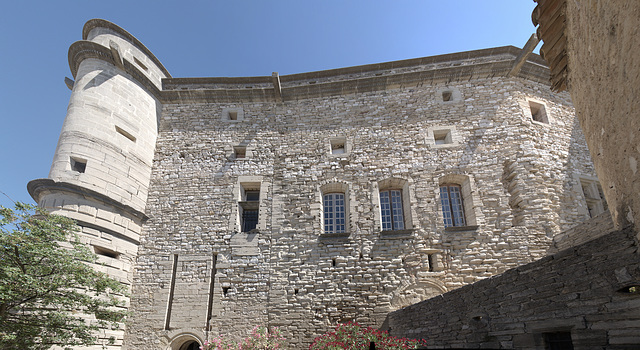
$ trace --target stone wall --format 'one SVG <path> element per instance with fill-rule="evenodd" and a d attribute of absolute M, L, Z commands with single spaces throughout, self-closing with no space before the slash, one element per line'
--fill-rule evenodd
<path fill-rule="evenodd" d="M 131 309 L 133 313 L 125 341 L 128 347 L 172 347 L 186 335 L 197 341 L 220 334 L 241 337 L 257 324 L 280 326 L 295 349 L 304 346 L 339 322 L 354 321 L 379 327 L 389 312 L 442 293 L 494 275 L 546 255 L 552 236 L 586 219 L 578 209 L 585 200 L 576 188 L 575 174 L 595 175 L 567 94 L 551 94 L 547 85 L 520 78 L 495 77 L 440 84 L 419 84 L 415 86 L 319 98 L 294 99 L 279 103 L 239 100 L 234 103 L 176 101 L 163 106 L 147 208 L 150 218 L 143 230 L 134 283 Z M 445 229 L 439 204 L 439 183 L 460 183 L 468 222 L 466 227 Z M 345 193 L 348 210 L 346 234 L 325 234 L 322 219 L 322 194 L 338 189 Z M 381 232 L 379 190 L 387 188 L 402 189 L 406 230 Z M 239 204 L 243 185 L 259 183 L 260 194 L 258 233 L 240 233 Z M 529 99 L 545 104 L 549 123 L 532 121 Z M 330 154 L 333 140 L 346 141 L 344 154 Z M 436 144 L 434 135 L 449 129 L 450 143 Z M 233 147 L 246 147 L 246 158 L 235 157 Z M 442 91 L 452 91 L 452 101 L 443 101 Z M 228 111 L 236 111 L 235 120 L 229 120 Z M 193 96 L 187 87 L 183 96 Z M 176 255 L 179 268 L 173 270 Z"/>
<path fill-rule="evenodd" d="M 623 226 L 629 223 L 640 224 L 640 173 L 637 168 L 640 157 L 640 101 L 637 97 L 640 93 L 640 44 L 637 39 L 640 34 L 640 1 L 625 1 L 590 0 L 579 3 L 567 0 L 567 16 L 566 25 L 568 68 L 569 66 L 568 86 L 576 106 L 576 111 L 590 147 L 594 161 L 598 167 L 598 173 L 616 224 Z"/>
<path fill-rule="evenodd" d="M 574 347 L 578 349 L 635 349 L 640 342 L 640 298 L 638 293 L 629 293 L 629 286 L 638 284 L 640 280 L 640 264 L 638 260 L 638 246 L 634 238 L 635 234 L 631 227 L 621 231 L 616 231 L 577 247 L 565 250 L 537 261 L 508 271 L 502 274 L 447 293 L 389 314 L 388 326 L 392 335 L 426 339 L 429 347 L 519 349 L 545 349 L 545 339 L 549 334 L 561 332 L 569 333 Z"/>
<path fill-rule="evenodd" d="M 597 216 L 567 230 L 553 237 L 553 241 L 552 246 L 549 251 L 551 253 L 556 253 L 562 250 L 568 249 L 587 242 L 599 237 L 603 236 L 615 230 L 609 210 Z"/>

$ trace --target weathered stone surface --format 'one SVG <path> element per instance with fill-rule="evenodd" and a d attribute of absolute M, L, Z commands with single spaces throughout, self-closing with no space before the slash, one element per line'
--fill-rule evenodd
<path fill-rule="evenodd" d="M 201 342 L 219 334 L 240 338 L 257 324 L 279 325 L 295 349 L 305 346 L 336 323 L 350 321 L 380 327 L 388 313 L 460 287 L 460 308 L 474 300 L 463 291 L 474 290 L 480 303 L 493 301 L 492 293 L 468 284 L 499 274 L 547 255 L 555 235 L 589 218 L 583 180 L 597 190 L 595 174 L 568 93 L 552 94 L 547 83 L 548 72 L 539 56 L 531 55 L 517 72 L 510 72 L 521 50 L 507 47 L 285 76 L 233 78 L 171 78 L 159 61 L 129 33 L 109 22 L 94 19 L 86 24 L 83 41 L 71 45 L 70 64 L 75 81 L 69 112 L 49 179 L 33 182 L 34 195 L 44 207 L 79 220 L 84 240 L 104 251 L 109 273 L 132 286 L 131 314 L 124 339 L 126 348 L 177 349 L 191 341 Z M 479 308 L 471 313 L 475 323 L 462 331 L 486 348 L 517 343 L 506 333 L 489 334 L 489 318 L 501 333 L 519 326 Z M 462 195 L 465 224 L 445 228 L 441 206 L 440 185 L 456 185 Z M 325 232 L 323 194 L 344 194 L 345 232 Z M 525 308 L 540 309 L 550 317 L 554 311 L 543 301 L 530 300 L 536 292 L 496 284 L 527 315 Z M 400 194 L 395 205 L 402 207 L 401 227 L 383 228 L 381 198 Z M 446 329 L 451 332 L 469 315 L 441 314 Z M 588 274 L 586 265 L 580 264 L 565 272 L 577 278 Z M 253 225 L 243 225 L 247 211 L 259 217 Z M 540 283 L 553 289 L 564 286 L 549 278 Z M 500 305 L 505 311 L 517 311 L 513 303 Z M 564 302 L 574 302 L 577 294 L 568 294 Z M 116 58 L 108 45 L 117 44 Z"/>
<path fill-rule="evenodd" d="M 388 326 L 392 335 L 422 338 L 435 348 L 452 344 L 462 339 L 462 348 L 480 348 L 485 341 L 501 339 L 509 344 L 508 348 L 525 349 L 536 349 L 545 348 L 544 333 L 569 331 L 575 349 L 630 349 L 638 346 L 637 338 L 640 331 L 640 301 L 637 294 L 624 293 L 619 290 L 625 286 L 636 284 L 640 277 L 640 264 L 637 258 L 637 245 L 634 228 L 630 227 L 624 230 L 612 232 L 592 241 L 523 266 L 510 270 L 505 273 L 447 293 L 389 314 Z M 620 282 L 620 269 L 624 269 L 628 278 Z M 482 328 L 478 326 L 477 315 L 482 315 Z M 613 266 L 619 267 L 614 272 Z"/>

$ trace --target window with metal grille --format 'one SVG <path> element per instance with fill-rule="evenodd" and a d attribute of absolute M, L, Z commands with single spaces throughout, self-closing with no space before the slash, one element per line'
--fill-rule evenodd
<path fill-rule="evenodd" d="M 330 193 L 323 196 L 324 214 L 324 233 L 345 233 L 345 202 L 344 193 Z"/>
<path fill-rule="evenodd" d="M 401 230 L 405 230 L 402 195 L 402 190 L 385 190 L 380 192 L 380 205 L 381 213 L 382 231 Z"/>
<path fill-rule="evenodd" d="M 259 213 L 259 206 L 260 194 L 259 190 L 244 190 L 244 201 L 240 201 L 239 203 L 241 210 L 241 224 L 242 232 L 249 232 L 257 228 Z"/>
<path fill-rule="evenodd" d="M 440 185 L 440 201 L 444 224 L 445 228 L 454 226 L 458 227 L 466 225 L 465 217 L 464 215 L 463 200 L 461 192 L 461 188 L 459 185 L 451 184 Z"/>
<path fill-rule="evenodd" d="M 258 210 L 256 209 L 244 209 L 242 213 L 242 232 L 248 232 L 253 230 L 256 229 L 258 221 Z"/>

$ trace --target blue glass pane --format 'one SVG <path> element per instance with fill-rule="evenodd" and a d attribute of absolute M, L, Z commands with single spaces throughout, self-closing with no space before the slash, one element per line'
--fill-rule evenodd
<path fill-rule="evenodd" d="M 401 191 L 393 190 L 391 194 L 393 213 L 393 230 L 404 230 L 404 222 L 402 202 L 402 198 Z"/>
<path fill-rule="evenodd" d="M 380 207 L 381 211 L 382 229 L 383 231 L 392 230 L 391 204 L 390 203 L 390 195 L 388 191 L 380 192 Z"/>
<path fill-rule="evenodd" d="M 345 232 L 345 207 L 344 194 L 338 193 L 324 195 L 324 229 L 326 233 L 340 233 Z"/>

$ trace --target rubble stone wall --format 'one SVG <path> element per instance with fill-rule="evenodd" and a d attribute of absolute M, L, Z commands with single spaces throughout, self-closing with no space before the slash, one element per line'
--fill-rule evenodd
<path fill-rule="evenodd" d="M 143 228 L 134 282 L 131 309 L 133 313 L 125 342 L 130 347 L 153 344 L 160 348 L 188 333 L 198 340 L 220 334 L 241 337 L 259 323 L 281 327 L 294 348 L 300 348 L 339 322 L 354 321 L 379 328 L 389 312 L 546 256 L 552 237 L 584 220 L 584 199 L 574 174 L 595 175 L 567 94 L 552 94 L 547 85 L 518 78 L 498 77 L 333 96 L 286 101 L 282 103 L 239 100 L 235 103 L 166 102 L 162 110 L 147 209 L 150 219 Z M 467 227 L 445 229 L 440 208 L 439 184 L 453 182 L 462 186 Z M 381 231 L 379 190 L 391 188 L 402 191 L 406 230 Z M 347 213 L 346 234 L 324 233 L 322 194 L 338 190 L 345 193 Z M 239 233 L 241 188 L 258 183 L 260 192 L 258 233 Z M 529 99 L 545 105 L 549 123 L 532 121 Z M 332 140 L 346 141 L 344 154 L 331 154 Z M 452 137 L 444 144 L 436 143 L 434 136 L 448 129 Z M 233 149 L 246 146 L 246 158 L 236 158 Z M 452 91 L 452 101 L 443 101 L 442 91 Z M 228 111 L 237 111 L 236 120 L 229 120 Z M 173 273 L 174 256 L 180 264 Z M 168 313 L 168 299 L 174 304 Z"/>
<path fill-rule="evenodd" d="M 568 333 L 575 349 L 635 349 L 640 342 L 640 299 L 637 293 L 629 293 L 628 286 L 637 285 L 640 280 L 640 265 L 637 258 L 638 247 L 632 227 L 621 231 L 615 231 L 594 240 L 508 271 L 500 275 L 458 289 L 389 314 L 388 326 L 392 335 L 426 340 L 429 347 L 517 349 L 545 349 L 545 337 L 558 332 Z"/>

